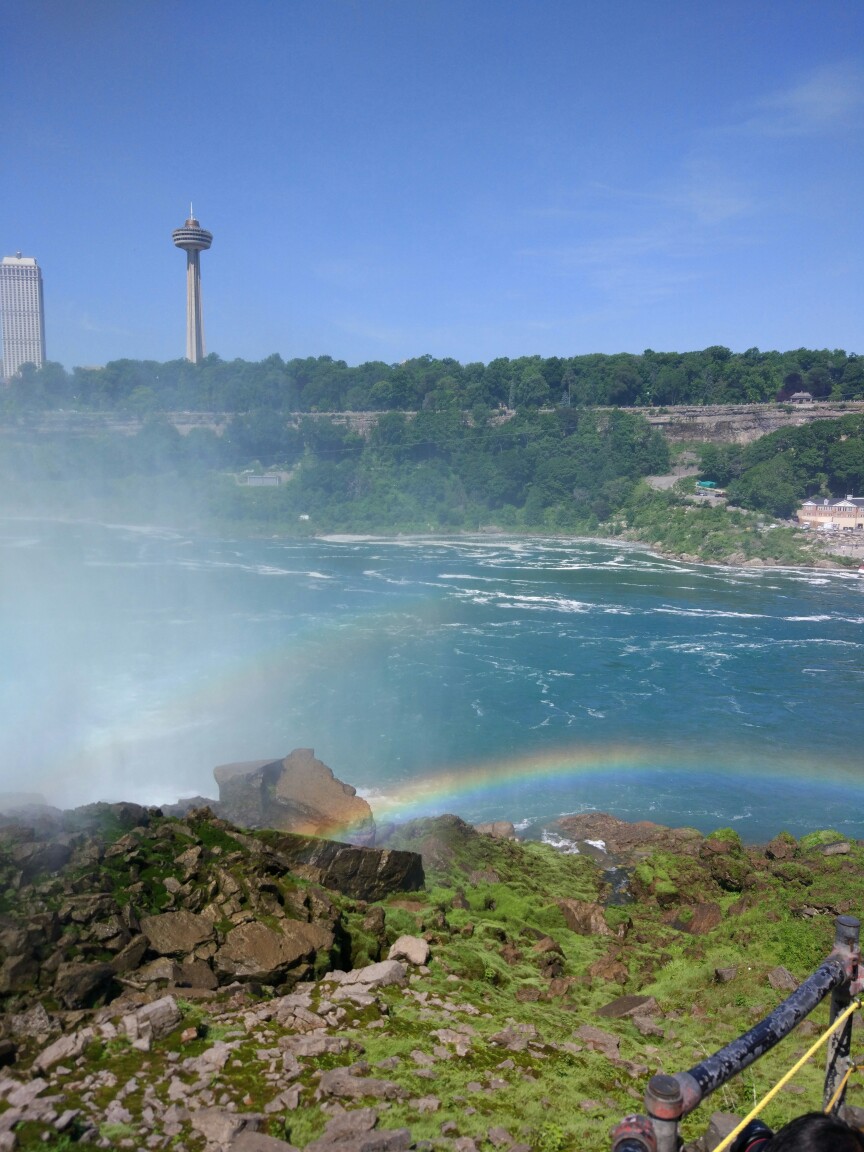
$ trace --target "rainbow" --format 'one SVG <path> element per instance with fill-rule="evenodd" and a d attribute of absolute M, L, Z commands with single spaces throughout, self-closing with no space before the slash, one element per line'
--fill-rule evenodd
<path fill-rule="evenodd" d="M 726 748 L 723 753 L 621 743 L 571 746 L 519 755 L 508 759 L 497 758 L 436 769 L 410 780 L 394 783 L 394 787 L 363 792 L 377 819 L 404 820 L 419 816 L 468 811 L 506 802 L 507 798 L 553 796 L 582 781 L 590 785 L 592 779 L 620 785 L 655 782 L 666 792 L 671 788 L 697 793 L 697 781 L 712 777 L 733 787 L 735 780 L 773 790 L 785 784 L 813 785 L 815 781 L 828 791 L 837 790 L 849 796 L 850 802 L 864 803 L 864 782 L 859 764 L 850 761 L 816 762 L 812 756 L 754 754 L 752 748 Z"/>

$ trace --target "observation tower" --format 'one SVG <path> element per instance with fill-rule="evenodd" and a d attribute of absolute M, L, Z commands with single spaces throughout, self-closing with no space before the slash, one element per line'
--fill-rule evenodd
<path fill-rule="evenodd" d="M 187 324 L 186 359 L 197 364 L 205 356 L 203 321 L 201 298 L 200 267 L 199 252 L 210 248 L 212 241 L 212 233 L 200 227 L 199 221 L 194 217 L 190 204 L 190 215 L 183 227 L 173 230 L 173 244 L 187 252 Z"/>

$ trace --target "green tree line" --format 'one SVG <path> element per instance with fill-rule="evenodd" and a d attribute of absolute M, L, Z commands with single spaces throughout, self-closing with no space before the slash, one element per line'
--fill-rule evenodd
<path fill-rule="evenodd" d="M 149 418 L 136 435 L 71 436 L 60 434 L 7 433 L 0 437 L 0 480 L 23 494 L 57 482 L 74 485 L 87 495 L 122 490 L 133 479 L 172 478 L 180 503 L 185 492 L 206 493 L 205 514 L 216 520 L 298 531 L 301 523 L 313 530 L 425 530 L 445 528 L 476 528 L 482 524 L 562 530 L 594 529 L 625 502 L 642 476 L 669 468 L 668 448 L 662 436 L 637 412 L 563 409 L 546 412 L 527 411 L 503 422 L 450 410 L 384 414 L 367 439 L 327 418 L 306 417 L 296 426 L 284 419 L 259 422 L 256 416 L 235 417 L 220 437 L 212 429 L 194 429 L 184 437 L 163 415 Z M 283 480 L 278 487 L 262 488 L 243 483 L 246 472 L 279 469 Z"/>
<path fill-rule="evenodd" d="M 421 356 L 394 365 L 375 361 L 353 366 L 328 356 L 283 360 L 278 354 L 257 362 L 208 356 L 200 363 L 117 360 L 100 367 L 76 367 L 70 372 L 53 362 L 39 370 L 27 364 L 0 396 L 0 413 L 9 418 L 25 412 L 60 408 L 145 415 L 162 411 L 253 412 L 444 411 L 480 408 L 540 409 L 549 407 L 698 405 L 782 401 L 797 391 L 809 391 L 815 398 L 864 399 L 864 358 L 841 350 L 746 351 L 739 354 L 719 345 L 701 351 L 577 356 L 498 358 L 484 364 Z"/>

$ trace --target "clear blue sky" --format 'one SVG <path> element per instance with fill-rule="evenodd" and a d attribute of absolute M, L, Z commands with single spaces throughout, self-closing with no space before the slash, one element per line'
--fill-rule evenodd
<path fill-rule="evenodd" d="M 124 357 L 170 359 L 185 354 L 185 256 L 170 243 L 191 202 L 215 241 L 201 259 L 207 347 L 226 359 L 329 354 L 355 364 L 372 358 L 392 362 L 423 353 L 485 362 L 497 356 L 655 350 L 829 347 L 864 353 L 862 210 L 864 200 L 864 2 L 853 0 L 246 0 L 242 3 L 196 0 L 0 0 L 0 254 L 34 255 L 44 270 L 48 356 L 69 366 Z"/>

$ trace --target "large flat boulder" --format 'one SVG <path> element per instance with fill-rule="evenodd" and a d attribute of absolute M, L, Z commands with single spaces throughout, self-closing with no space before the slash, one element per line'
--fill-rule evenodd
<path fill-rule="evenodd" d="M 333 934 L 320 925 L 294 921 L 281 924 L 283 930 L 278 932 L 257 921 L 240 925 L 229 932 L 223 945 L 216 954 L 215 963 L 219 974 L 241 980 L 258 980 L 268 983 L 276 982 L 301 961 L 311 960 L 319 950 L 329 950 L 333 944 Z"/>
<path fill-rule="evenodd" d="M 142 933 L 147 937 L 151 950 L 162 956 L 189 954 L 199 945 L 213 939 L 215 934 L 212 922 L 204 917 L 185 910 L 181 910 L 142 918 L 141 924 Z"/>
<path fill-rule="evenodd" d="M 313 749 L 296 749 L 282 760 L 235 763 L 215 767 L 214 774 L 220 793 L 219 811 L 223 817 L 240 826 L 250 828 L 267 828 L 313 836 L 339 838 L 355 844 L 372 844 L 375 837 L 375 827 L 371 809 L 366 801 L 358 797 L 354 788 L 337 779 L 330 768 L 315 757 Z"/>

